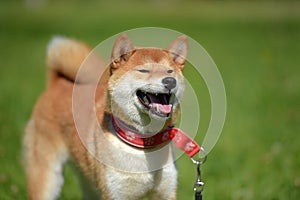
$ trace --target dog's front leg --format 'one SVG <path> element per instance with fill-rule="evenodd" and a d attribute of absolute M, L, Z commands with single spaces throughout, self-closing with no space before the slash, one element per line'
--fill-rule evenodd
<path fill-rule="evenodd" d="M 157 172 L 155 179 L 155 187 L 153 191 L 150 195 L 150 199 L 153 200 L 158 200 L 156 199 L 165 200 L 176 200 L 177 180 L 177 170 L 175 164 L 169 164 L 169 165 L 165 167 L 161 170 Z"/>

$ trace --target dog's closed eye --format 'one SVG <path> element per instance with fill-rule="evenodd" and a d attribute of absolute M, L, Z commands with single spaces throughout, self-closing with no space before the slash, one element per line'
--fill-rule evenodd
<path fill-rule="evenodd" d="M 140 71 L 138 72 L 145 73 L 149 73 L 150 71 L 145 69 L 141 69 L 137 71 Z"/>

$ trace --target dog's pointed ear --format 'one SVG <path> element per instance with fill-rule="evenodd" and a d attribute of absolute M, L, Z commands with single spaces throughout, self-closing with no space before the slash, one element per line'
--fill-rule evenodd
<path fill-rule="evenodd" d="M 119 36 L 115 42 L 115 43 L 112 50 L 111 57 L 112 66 L 113 68 L 117 68 L 122 64 L 128 60 L 131 55 L 133 50 L 134 50 L 134 47 L 131 41 L 127 35 L 128 34 L 123 33 L 119 35 Z"/>
<path fill-rule="evenodd" d="M 181 35 L 183 36 L 178 37 L 173 43 L 168 46 L 166 50 L 167 50 L 171 58 L 180 68 L 182 70 L 184 66 L 187 55 L 188 45 L 187 38 L 185 35 Z"/>

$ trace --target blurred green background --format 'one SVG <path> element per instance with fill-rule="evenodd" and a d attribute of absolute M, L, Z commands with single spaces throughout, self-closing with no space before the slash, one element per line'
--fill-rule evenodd
<path fill-rule="evenodd" d="M 205 184 L 204 199 L 244 200 L 257 199 L 300 199 L 300 63 L 300 1 L 203 1 L 191 0 L 161 1 L 157 0 L 129 1 L 117 1 L 77 0 L 71 1 L 47 0 L 8 1 L 1 0 L 0 5 L 0 63 L 1 67 L 0 78 L 0 199 L 26 199 L 26 184 L 21 162 L 21 148 L 23 129 L 30 116 L 33 105 L 45 86 L 45 54 L 46 46 L 51 37 L 57 34 L 81 39 L 93 46 L 112 35 L 133 28 L 151 26 L 170 28 L 184 33 L 198 41 L 214 59 L 223 77 L 227 94 L 227 118 L 223 132 L 217 144 L 209 156 L 207 163 L 202 167 Z M 195 169 L 187 157 L 183 156 L 178 161 L 179 179 L 178 200 L 194 199 L 192 188 L 195 180 Z M 66 179 L 60 199 L 81 199 L 77 180 L 74 176 L 70 167 L 65 169 Z"/>

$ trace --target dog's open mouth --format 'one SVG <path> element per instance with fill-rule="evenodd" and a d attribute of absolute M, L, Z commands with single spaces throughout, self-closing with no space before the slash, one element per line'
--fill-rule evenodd
<path fill-rule="evenodd" d="M 161 117 L 168 117 L 172 110 L 172 104 L 171 100 L 172 94 L 170 93 L 154 93 L 146 92 L 141 90 L 137 90 L 136 94 L 138 98 L 142 105 L 143 105 L 149 110 L 153 113 Z"/>

